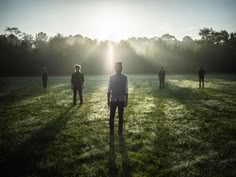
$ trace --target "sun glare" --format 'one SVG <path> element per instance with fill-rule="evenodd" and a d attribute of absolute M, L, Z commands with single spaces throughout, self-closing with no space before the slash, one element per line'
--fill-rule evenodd
<path fill-rule="evenodd" d="M 113 70 L 114 60 L 114 51 L 112 43 L 108 43 L 107 49 L 106 60 L 107 66 L 107 70 L 110 74 Z"/>
<path fill-rule="evenodd" d="M 96 28 L 98 38 L 102 40 L 107 40 L 118 41 L 126 37 L 128 29 L 127 30 L 128 25 L 128 21 L 126 17 L 123 15 L 114 14 L 110 13 L 106 13 L 108 14 L 102 14 L 97 16 L 96 19 L 95 24 L 94 24 Z"/>

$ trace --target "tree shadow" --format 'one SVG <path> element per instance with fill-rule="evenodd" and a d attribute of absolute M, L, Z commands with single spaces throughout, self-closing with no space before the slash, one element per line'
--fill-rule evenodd
<path fill-rule="evenodd" d="M 170 152 L 178 152 L 186 156 L 185 152 L 195 155 L 184 160 L 188 165 L 183 168 L 178 168 L 173 171 L 176 176 L 186 173 L 190 173 L 190 171 L 194 171 L 201 176 L 234 176 L 235 167 L 232 167 L 232 162 L 235 163 L 235 144 L 229 143 L 233 141 L 235 133 L 232 132 L 236 128 L 229 124 L 222 124 L 222 121 L 227 120 L 229 111 L 220 104 L 221 109 L 220 113 L 218 109 L 215 105 L 207 104 L 206 100 L 213 99 L 221 99 L 211 93 L 208 93 L 211 88 L 205 89 L 199 89 L 183 88 L 173 84 L 169 83 L 168 88 L 161 92 L 153 91 L 153 96 L 159 99 L 166 99 L 175 101 L 185 106 L 190 115 L 183 117 L 184 121 L 192 122 L 198 127 L 195 131 L 190 129 L 187 135 L 187 139 L 183 143 L 178 143 L 178 138 L 184 139 L 185 134 L 179 136 L 174 134 L 169 137 L 165 134 L 165 139 L 170 138 L 172 139 Z M 179 160 L 187 157 L 179 155 Z M 174 158 L 168 156 L 165 158 Z M 171 173 L 170 171 L 165 174 Z"/>
<path fill-rule="evenodd" d="M 69 119 L 73 106 L 71 106 L 66 109 L 59 117 L 54 119 L 48 123 L 45 127 L 39 130 L 34 133 L 26 140 L 16 147 L 14 151 L 8 154 L 6 159 L 1 166 L 2 170 L 2 174 L 7 177 L 8 176 L 24 176 L 31 175 L 36 173 L 40 173 L 40 171 L 37 167 L 37 163 L 46 155 L 46 151 L 56 138 L 56 137 L 63 129 L 66 125 Z M 46 174 L 42 175 L 45 176 Z M 55 176 L 55 174 L 52 175 Z"/>
<path fill-rule="evenodd" d="M 47 89 L 46 90 L 37 85 L 38 86 L 32 85 L 27 85 L 23 87 L 5 91 L 5 92 L 0 95 L 0 105 L 12 105 L 18 102 L 19 102 L 23 101 L 27 99 L 31 99 L 35 97 L 47 94 L 49 92 L 49 88 Z M 56 88 L 58 89 L 59 88 L 63 88 L 64 86 L 65 90 L 67 88 L 66 86 L 68 85 L 64 84 L 62 85 L 58 85 L 60 86 Z M 50 87 L 54 87 L 56 86 L 52 86 Z"/>
<path fill-rule="evenodd" d="M 176 85 L 172 83 L 168 83 L 168 87 L 164 90 L 159 92 L 160 91 L 153 91 L 153 96 L 158 98 L 175 100 L 180 103 L 183 104 L 188 107 L 193 106 L 192 108 L 194 111 L 199 110 L 198 112 L 202 111 L 201 110 L 199 106 L 203 107 L 210 110 L 217 111 L 222 110 L 220 111 L 228 112 L 227 108 L 224 107 L 224 105 L 219 105 L 219 107 L 215 107 L 215 105 L 213 105 L 209 104 L 205 101 L 213 99 L 219 100 L 223 104 L 228 104 L 234 106 L 236 104 L 227 102 L 225 94 L 230 97 L 234 97 L 234 93 L 226 93 L 225 91 L 221 90 L 221 91 L 214 88 L 207 88 L 203 89 L 182 87 Z M 220 93 L 224 94 L 223 97 L 222 97 L 216 94 Z"/>

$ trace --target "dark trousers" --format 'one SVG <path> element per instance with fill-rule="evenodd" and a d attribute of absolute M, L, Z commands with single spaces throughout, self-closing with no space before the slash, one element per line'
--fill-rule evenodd
<path fill-rule="evenodd" d="M 43 80 L 43 88 L 47 88 L 47 80 Z"/>
<path fill-rule="evenodd" d="M 160 80 L 160 84 L 159 88 L 162 89 L 164 89 L 164 80 Z"/>
<path fill-rule="evenodd" d="M 111 102 L 110 105 L 110 122 L 109 120 L 110 128 L 110 134 L 113 135 L 114 133 L 114 121 L 116 109 L 118 106 L 118 113 L 119 121 L 118 128 L 119 134 L 122 134 L 123 128 L 123 118 L 124 108 L 124 104 L 123 100 L 122 102 L 116 101 L 118 102 Z"/>
<path fill-rule="evenodd" d="M 81 105 L 83 102 L 82 89 L 80 88 L 73 88 L 73 103 L 75 106 L 77 99 L 77 91 L 79 93 L 80 101 Z"/>
<path fill-rule="evenodd" d="M 200 77 L 199 80 L 199 88 L 204 88 L 204 77 Z"/>

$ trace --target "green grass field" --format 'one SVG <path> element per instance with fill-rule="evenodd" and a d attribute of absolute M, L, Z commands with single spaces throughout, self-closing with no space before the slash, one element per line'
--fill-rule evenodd
<path fill-rule="evenodd" d="M 117 136 L 117 117 L 114 137 L 109 137 L 109 110 L 106 103 L 107 77 L 103 76 L 87 76 L 84 93 L 84 105 L 72 107 L 72 92 L 70 88 L 70 77 L 50 77 L 48 90 L 41 89 L 41 79 L 36 77 L 28 78 L 0 78 L 0 177 L 8 176 L 15 177 L 21 176 L 34 177 L 54 177 L 61 176 L 74 177 L 78 176 L 85 177 L 115 176 L 132 177 L 217 177 L 236 177 L 236 75 L 207 75 L 205 89 L 198 89 L 197 77 L 189 75 L 168 76 L 165 90 L 159 91 L 157 76 L 151 75 L 130 75 L 129 80 L 129 103 L 124 114 L 124 133 L 122 137 Z"/>

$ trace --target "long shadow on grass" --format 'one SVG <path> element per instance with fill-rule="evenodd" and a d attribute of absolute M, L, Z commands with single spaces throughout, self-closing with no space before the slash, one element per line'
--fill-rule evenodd
<path fill-rule="evenodd" d="M 131 174 L 130 162 L 127 151 L 126 146 L 124 139 L 123 135 L 119 136 L 119 151 L 121 155 L 122 167 L 121 176 L 129 177 L 133 176 Z M 118 172 L 118 168 L 116 164 L 115 143 L 114 145 L 114 136 L 110 136 L 109 143 L 109 170 L 108 174 L 110 177 L 114 177 L 119 176 Z"/>
<path fill-rule="evenodd" d="M 110 136 L 109 141 L 109 170 L 108 174 L 110 177 L 114 177 L 117 176 L 117 169 L 116 160 L 115 147 L 114 140 L 114 136 Z"/>
<path fill-rule="evenodd" d="M 30 112 L 37 115 L 37 111 L 31 111 L 35 109 L 39 110 L 50 107 L 50 108 L 57 107 L 59 107 L 55 104 L 50 103 L 52 102 L 55 103 L 55 98 L 56 98 L 54 94 L 50 94 L 51 91 L 59 93 L 63 90 L 46 90 L 40 89 L 37 87 L 29 87 L 24 90 L 20 89 L 19 93 L 15 93 L 12 95 L 6 95 L 7 98 L 2 98 L 3 100 L 2 101 L 0 96 L 0 113 L 1 117 L 0 118 L 1 122 L 0 127 L 0 131 L 5 132 L 3 133 L 7 134 L 8 129 L 12 124 L 22 120 L 27 121 L 27 117 L 22 116 L 26 115 Z M 61 85 L 61 83 L 57 88 L 63 89 L 62 88 L 65 84 Z M 14 98 L 14 94 L 16 94 L 18 98 Z M 37 98 L 39 95 L 40 99 Z"/>
<path fill-rule="evenodd" d="M 23 101 L 24 100 L 33 98 L 38 96 L 47 94 L 51 91 L 57 89 L 62 89 L 64 86 L 64 91 L 67 87 L 66 88 L 66 84 L 62 84 L 56 87 L 57 88 L 52 88 L 50 87 L 46 89 L 44 89 L 40 87 L 33 85 L 26 86 L 22 88 L 8 91 L 0 96 L 0 105 L 6 106 L 11 105 L 17 102 Z M 54 85 L 53 87 L 55 87 Z"/>
<path fill-rule="evenodd" d="M 234 132 L 236 127 L 232 125 L 228 124 L 226 125 L 221 123 L 222 119 L 227 119 L 227 116 L 224 116 L 224 112 L 218 115 L 217 109 L 210 105 L 206 105 L 202 100 L 206 95 L 205 90 L 199 90 L 187 88 L 182 88 L 175 85 L 169 84 L 169 88 L 163 91 L 155 91 L 154 96 L 163 100 L 167 99 L 174 100 L 178 103 L 185 105 L 188 110 L 191 111 L 192 117 L 183 117 L 184 120 L 194 121 L 194 123 L 200 129 L 194 133 L 194 131 L 190 132 L 187 136 L 192 139 L 189 143 L 187 139 L 183 143 L 179 144 L 176 137 L 173 140 L 171 150 L 172 152 L 184 154 L 186 152 L 191 152 L 190 157 L 184 160 L 184 157 L 182 160 L 186 161 L 186 164 L 181 167 L 181 165 L 173 171 L 168 171 L 168 176 L 174 172 L 174 176 L 180 176 L 184 174 L 190 174 L 193 176 L 235 176 L 236 167 L 232 164 L 236 164 L 236 148 L 234 143 L 228 143 L 230 142 L 234 142 L 235 134 Z M 209 113 L 209 109 L 211 109 L 212 114 Z M 178 137 L 183 139 L 185 137 Z M 210 97 L 206 99 L 210 99 Z"/>
<path fill-rule="evenodd" d="M 121 136 L 119 136 L 119 146 L 121 155 L 122 163 L 123 175 L 121 176 L 130 177 L 131 175 L 131 171 L 129 159 L 126 147 L 125 140 L 124 142 L 124 138 L 121 134 Z"/>
<path fill-rule="evenodd" d="M 1 164 L 1 168 L 3 168 L 2 173 L 6 176 L 28 176 L 33 174 L 40 174 L 39 177 L 40 176 L 59 176 L 58 172 L 54 171 L 53 174 L 41 174 L 37 167 L 37 165 L 45 154 L 48 148 L 56 138 L 56 137 L 66 125 L 68 121 L 73 107 L 68 107 L 59 117 L 55 119 L 50 122 L 43 128 L 37 131 L 28 139 L 15 148 L 14 152 L 10 153 L 7 157 L 6 161 Z"/>

